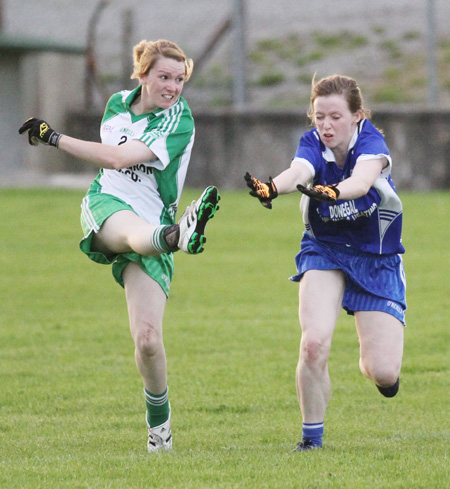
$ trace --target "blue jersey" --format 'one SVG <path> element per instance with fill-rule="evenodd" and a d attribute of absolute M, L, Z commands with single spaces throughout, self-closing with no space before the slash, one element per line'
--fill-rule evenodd
<path fill-rule="evenodd" d="M 388 160 L 388 164 L 366 195 L 352 200 L 339 200 L 332 204 L 321 202 L 302 195 L 301 208 L 306 231 L 317 240 L 334 244 L 351 246 L 353 249 L 374 254 L 382 254 L 405 253 L 401 240 L 402 218 L 402 206 L 391 177 L 392 161 L 383 136 L 367 119 L 363 119 L 357 126 L 355 133 L 350 143 L 346 160 L 342 170 L 336 164 L 333 152 L 322 143 L 316 128 L 304 134 L 300 141 L 294 160 L 304 162 L 313 172 L 313 185 L 326 185 L 335 184 L 350 177 L 357 162 L 383 157 Z"/>

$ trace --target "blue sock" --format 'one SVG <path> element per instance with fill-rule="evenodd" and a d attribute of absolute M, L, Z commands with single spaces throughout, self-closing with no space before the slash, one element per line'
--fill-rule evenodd
<path fill-rule="evenodd" d="M 324 422 L 319 423 L 303 423 L 302 429 L 303 433 L 303 441 L 307 440 L 311 441 L 312 445 L 315 446 L 322 447 L 322 441 L 324 430 Z"/>

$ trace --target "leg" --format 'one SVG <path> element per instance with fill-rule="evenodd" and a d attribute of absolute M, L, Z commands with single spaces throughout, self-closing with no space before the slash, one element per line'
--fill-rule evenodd
<path fill-rule="evenodd" d="M 320 423 L 324 421 L 325 411 L 330 398 L 330 382 L 327 365 L 335 324 L 341 308 L 345 284 L 345 278 L 342 272 L 338 270 L 311 270 L 305 273 L 300 283 L 299 296 L 300 300 L 299 315 L 302 332 L 300 347 L 300 355 L 296 373 L 296 383 L 298 397 L 304 424 Z"/>
<path fill-rule="evenodd" d="M 134 263 L 130 263 L 126 268 L 123 275 L 131 332 L 135 346 L 135 357 L 138 370 L 142 377 L 146 389 L 151 393 L 160 394 L 166 390 L 167 381 L 166 359 L 162 331 L 163 317 L 166 301 L 166 296 L 160 286 Z"/>
<path fill-rule="evenodd" d="M 147 448 L 149 452 L 171 449 L 172 445 L 170 406 L 168 398 L 166 357 L 163 342 L 162 327 L 166 296 L 160 286 L 134 263 L 130 263 L 126 268 L 123 273 L 130 324 L 130 329 L 135 345 L 135 354 L 136 364 L 144 382 L 147 410 L 146 419 L 148 427 L 148 437 Z"/>
<path fill-rule="evenodd" d="M 128 210 L 122 210 L 113 214 L 104 222 L 99 231 L 93 238 L 93 245 L 95 249 L 107 255 L 112 254 L 124 253 L 134 251 L 139 254 L 146 255 L 154 255 L 159 253 L 153 245 L 152 240 L 153 235 L 157 227 L 148 223 L 133 212 Z"/>
<path fill-rule="evenodd" d="M 213 218 L 219 207 L 220 196 L 216 187 L 210 186 L 205 189 L 198 201 L 191 204 L 181 218 L 178 224 L 154 226 L 149 223 L 130 210 L 121 210 L 111 215 L 102 225 L 99 231 L 93 236 L 93 248 L 108 256 L 133 251 L 142 255 L 153 255 L 174 252 L 180 249 L 189 254 L 197 254 L 203 252 L 206 239 L 204 234 L 206 225 L 209 220 Z"/>
<path fill-rule="evenodd" d="M 368 378 L 374 381 L 377 386 L 384 388 L 392 386 L 397 382 L 400 373 L 402 360 L 403 350 L 404 328 L 402 324 L 398 319 L 391 315 L 380 311 L 360 311 L 355 313 L 355 320 L 360 343 L 360 368 L 362 373 Z"/>

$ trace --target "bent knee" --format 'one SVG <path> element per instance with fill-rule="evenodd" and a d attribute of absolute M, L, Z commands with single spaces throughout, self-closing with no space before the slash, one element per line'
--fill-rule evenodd
<path fill-rule="evenodd" d="M 151 357 L 157 354 L 163 346 L 162 337 L 161 333 L 159 331 L 153 324 L 145 322 L 139 329 L 139 330 L 135 337 L 135 346 L 141 356 L 146 357 Z"/>
<path fill-rule="evenodd" d="M 375 384 L 381 387 L 389 387 L 395 384 L 397 381 L 399 377 L 400 370 L 396 370 L 392 370 L 388 372 L 383 372 L 379 374 L 374 376 L 374 380 Z"/>
<path fill-rule="evenodd" d="M 371 379 L 379 386 L 386 387 L 394 385 L 399 377 L 400 373 L 401 365 L 399 364 L 389 364 L 391 365 L 383 364 L 379 365 L 369 364 L 361 359 L 360 364 L 361 370 L 363 374 Z"/>

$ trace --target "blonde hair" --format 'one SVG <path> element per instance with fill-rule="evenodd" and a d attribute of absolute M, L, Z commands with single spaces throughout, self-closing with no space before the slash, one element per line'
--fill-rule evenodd
<path fill-rule="evenodd" d="M 131 79 L 138 78 L 147 74 L 152 68 L 158 59 L 162 57 L 170 58 L 184 63 L 185 67 L 185 77 L 184 81 L 187 82 L 192 74 L 194 64 L 192 59 L 188 59 L 180 47 L 172 42 L 165 40 L 149 41 L 143 40 L 133 47 L 134 70 L 131 76 Z"/>
<path fill-rule="evenodd" d="M 335 94 L 343 95 L 347 102 L 349 109 L 353 114 L 360 110 L 362 111 L 362 117 L 370 120 L 371 114 L 370 110 L 364 108 L 362 93 L 359 87 L 354 79 L 346 76 L 338 75 L 333 75 L 322 79 L 316 83 L 314 74 L 312 81 L 312 86 L 309 110 L 307 114 L 312 123 L 315 124 L 314 103 L 317 97 Z"/>

